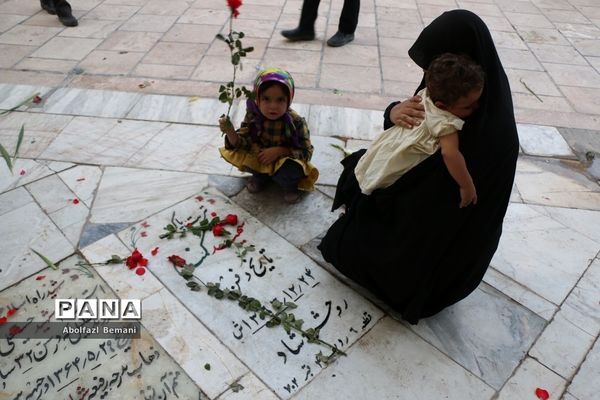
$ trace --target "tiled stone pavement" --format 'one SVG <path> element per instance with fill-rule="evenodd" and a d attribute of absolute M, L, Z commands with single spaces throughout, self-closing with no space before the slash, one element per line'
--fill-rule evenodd
<path fill-rule="evenodd" d="M 25 137 L 13 173 L 0 164 L 0 318 L 16 307 L 7 324 L 52 319 L 53 297 L 141 298 L 143 306 L 142 339 L 119 341 L 88 338 L 75 344 L 54 339 L 0 340 L 0 398 L 4 398 L 307 399 L 536 399 L 535 388 L 548 389 L 552 399 L 587 400 L 598 396 L 600 365 L 600 213 L 598 107 L 600 5 L 595 0 L 469 1 L 363 0 L 356 42 L 340 49 L 325 48 L 322 41 L 334 31 L 342 2 L 322 0 L 317 41 L 291 44 L 282 40 L 277 30 L 295 25 L 301 0 L 245 0 L 237 25 L 257 49 L 248 59 L 248 77 L 255 66 L 277 61 L 293 71 L 299 86 L 295 108 L 308 119 L 315 148 L 314 161 L 322 173 L 316 189 L 294 206 L 284 205 L 276 187 L 257 197 L 246 192 L 240 174 L 219 158 L 217 150 L 222 140 L 215 123 L 224 107 L 214 100 L 215 88 L 225 77 L 226 54 L 213 37 L 226 23 L 223 0 L 72 0 L 80 27 L 65 29 L 33 0 L 0 1 L 0 109 L 7 110 L 37 91 L 45 100 L 0 117 L 0 143 L 13 152 L 20 127 L 25 123 Z M 364 147 L 381 131 L 381 110 L 389 100 L 409 95 L 421 77 L 405 53 L 422 27 L 442 11 L 459 6 L 480 13 L 492 30 L 513 89 L 522 152 L 500 246 L 480 287 L 467 299 L 414 327 L 397 321 L 384 305 L 323 262 L 314 246 L 337 215 L 329 211 L 342 153 L 329 144 L 339 144 L 353 150 Z M 348 353 L 327 366 L 314 356 L 327 350 L 282 329 L 265 329 L 261 320 L 230 303 L 188 289 L 166 258 L 174 253 L 200 265 L 195 276 L 246 292 L 266 303 L 275 298 L 298 303 L 294 314 L 309 327 L 322 326 L 322 338 Z M 244 224 L 240 238 L 257 247 L 242 260 L 230 249 L 210 254 L 219 241 L 214 236 L 159 239 L 165 225 L 209 213 L 235 213 Z M 122 265 L 81 268 L 79 262 L 100 263 L 114 255 L 127 256 L 136 245 L 149 260 L 148 272 L 140 277 Z M 58 271 L 47 268 L 31 249 L 41 252 L 59 265 Z M 239 122 L 244 108 L 235 106 L 234 119 Z"/>

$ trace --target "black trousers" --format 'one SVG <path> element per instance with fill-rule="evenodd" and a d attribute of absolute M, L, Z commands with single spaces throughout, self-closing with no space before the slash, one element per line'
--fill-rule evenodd
<path fill-rule="evenodd" d="M 300 180 L 305 177 L 303 169 L 298 163 L 287 159 L 277 172 L 271 177 L 267 174 L 253 173 L 253 177 L 261 184 L 265 184 L 270 179 L 271 179 L 284 190 L 292 190 L 296 189 Z"/>
<path fill-rule="evenodd" d="M 339 31 L 348 34 L 353 34 L 355 31 L 357 26 L 360 6 L 360 0 L 344 0 L 343 7 L 338 26 Z M 314 30 L 314 24 L 317 18 L 320 0 L 304 0 L 302 8 L 300 21 L 299 25 L 302 30 L 310 31 Z"/>

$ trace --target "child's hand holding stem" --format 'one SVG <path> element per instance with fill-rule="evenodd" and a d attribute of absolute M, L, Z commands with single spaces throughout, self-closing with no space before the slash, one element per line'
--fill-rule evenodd
<path fill-rule="evenodd" d="M 225 117 L 221 117 L 219 120 L 219 126 L 222 133 L 226 134 L 228 140 L 231 145 L 235 147 L 237 143 L 238 139 L 238 134 L 237 134 L 233 125 L 229 119 Z"/>

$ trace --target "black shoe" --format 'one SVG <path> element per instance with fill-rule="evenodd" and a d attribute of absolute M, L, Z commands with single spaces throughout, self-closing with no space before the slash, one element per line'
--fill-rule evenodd
<path fill-rule="evenodd" d="M 333 47 L 339 47 L 344 45 L 354 40 L 354 34 L 352 33 L 344 33 L 340 31 L 338 31 L 327 41 L 327 45 Z"/>
<path fill-rule="evenodd" d="M 54 15 L 56 14 L 56 12 L 53 0 L 40 0 L 40 4 L 42 9 L 47 11 L 49 14 Z"/>
<path fill-rule="evenodd" d="M 286 38 L 291 41 L 309 41 L 315 39 L 315 34 L 314 30 L 303 30 L 299 27 L 294 29 L 281 31 L 282 36 Z"/>
<path fill-rule="evenodd" d="M 78 25 L 78 21 L 72 14 L 71 6 L 68 2 L 64 1 L 59 1 L 55 3 L 55 9 L 58 16 L 60 22 L 64 25 L 69 27 L 73 27 Z"/>

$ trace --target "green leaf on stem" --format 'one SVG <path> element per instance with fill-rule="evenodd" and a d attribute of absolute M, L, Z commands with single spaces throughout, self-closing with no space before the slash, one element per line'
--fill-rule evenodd
<path fill-rule="evenodd" d="M 11 157 L 7 150 L 0 144 L 0 153 L 5 161 L 9 170 L 11 173 L 12 175 L 13 169 L 13 165 Z"/>
<path fill-rule="evenodd" d="M 47 266 L 55 270 L 59 269 L 58 268 L 52 261 L 37 251 L 33 249 L 31 249 L 33 252 L 45 262 Z"/>
<path fill-rule="evenodd" d="M 13 159 L 16 159 L 19 150 L 23 140 L 24 132 L 24 124 L 22 124 L 18 137 L 17 143 L 15 149 L 14 156 L 13 154 Z"/>
<path fill-rule="evenodd" d="M 220 33 L 216 35 L 216 39 L 218 39 L 222 41 L 226 41 L 226 38 Z"/>

